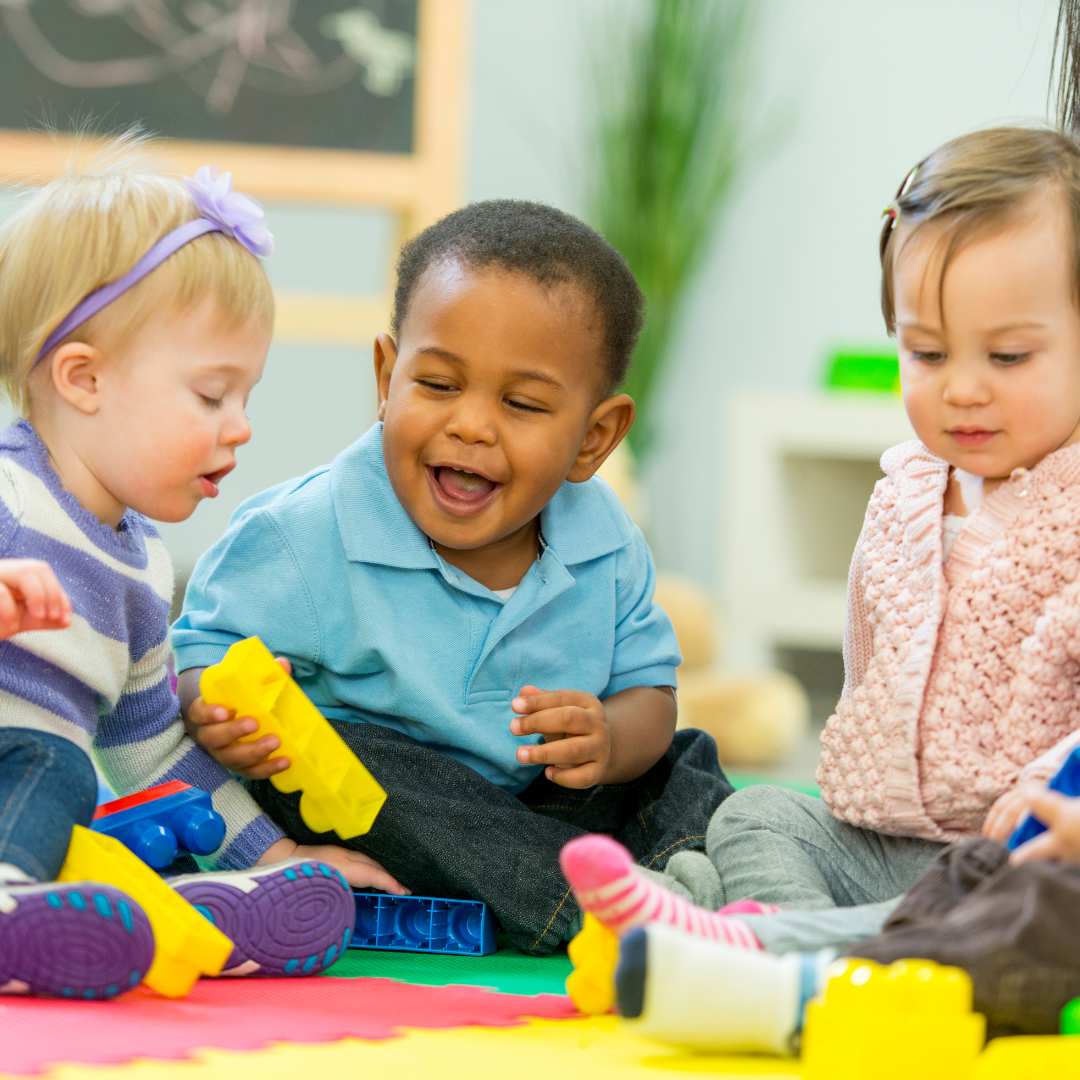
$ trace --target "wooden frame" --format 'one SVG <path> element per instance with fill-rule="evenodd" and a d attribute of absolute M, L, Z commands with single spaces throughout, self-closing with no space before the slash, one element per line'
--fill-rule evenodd
<path fill-rule="evenodd" d="M 233 174 L 236 187 L 266 201 L 315 203 L 382 208 L 396 214 L 399 226 L 396 248 L 408 237 L 462 204 L 467 55 L 466 46 L 469 0 L 419 0 L 413 153 L 408 155 L 214 142 L 160 141 L 161 155 L 179 172 L 191 174 L 202 164 L 220 160 Z M 375 333 L 387 327 L 390 285 L 381 296 L 365 298 L 279 293 L 276 338 L 286 341 L 343 345 L 368 344 Z M 55 176 L 64 168 L 72 147 L 70 138 L 0 129 L 0 177 L 11 183 Z"/>

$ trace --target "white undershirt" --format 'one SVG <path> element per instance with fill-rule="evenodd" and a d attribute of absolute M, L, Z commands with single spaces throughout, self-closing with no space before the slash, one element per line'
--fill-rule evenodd
<path fill-rule="evenodd" d="M 969 515 L 983 502 L 983 477 L 971 474 L 954 467 L 951 472 L 959 485 L 964 506 Z M 948 560 L 953 544 L 966 524 L 967 516 L 962 515 L 948 514 L 943 517 L 943 562 Z"/>
<path fill-rule="evenodd" d="M 967 516 L 949 515 L 943 517 L 943 561 L 947 561 L 955 541 L 966 524 Z"/>
<path fill-rule="evenodd" d="M 506 589 L 498 590 L 491 590 L 495 595 L 501 598 L 504 602 L 509 600 L 519 586 L 514 586 Z"/>

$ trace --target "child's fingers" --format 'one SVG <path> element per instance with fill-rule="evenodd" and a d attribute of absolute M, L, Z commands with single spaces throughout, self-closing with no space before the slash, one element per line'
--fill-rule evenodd
<path fill-rule="evenodd" d="M 1051 829 L 1059 824 L 1064 811 L 1071 805 L 1071 800 L 1059 792 L 1048 789 L 1043 789 L 1030 793 L 1026 801 L 1033 815 L 1046 826 Z"/>
<path fill-rule="evenodd" d="M 528 686 L 522 688 L 522 693 L 511 701 L 512 711 L 519 714 L 526 714 L 566 707 L 586 708 L 598 702 L 594 696 L 581 691 L 563 689 L 551 691 L 541 691 L 534 687 Z"/>
<path fill-rule="evenodd" d="M 20 618 L 19 606 L 9 588 L 0 582 L 0 635 L 7 637 L 17 632 L 19 628 Z"/>
<path fill-rule="evenodd" d="M 191 703 L 188 709 L 188 719 L 197 726 L 219 724 L 230 720 L 234 717 L 232 711 L 223 706 L 210 704 L 204 701 L 201 697 L 197 697 Z M 256 727 L 251 729 L 253 731 L 257 729 L 257 723 Z"/>
<path fill-rule="evenodd" d="M 599 777 L 599 766 L 595 763 L 590 763 L 575 768 L 565 769 L 550 767 L 545 771 L 546 778 L 560 786 L 573 789 L 585 789 L 595 786 Z"/>
<path fill-rule="evenodd" d="M 279 748 L 280 743 L 276 736 L 267 736 L 252 743 L 232 742 L 222 747 L 206 748 L 214 757 L 220 763 L 235 771 L 247 769 L 264 762 Z M 278 760 L 286 760 L 279 756 Z"/>
<path fill-rule="evenodd" d="M 1034 859 L 1040 859 L 1049 860 L 1057 858 L 1061 855 L 1059 838 L 1052 832 L 1046 831 L 1031 839 L 1011 853 L 1009 863 L 1015 865 Z"/>
<path fill-rule="evenodd" d="M 553 734 L 583 735 L 592 731 L 595 726 L 587 712 L 579 707 L 569 706 L 550 709 L 520 717 L 515 717 L 511 722 L 511 730 L 514 735 Z"/>
<path fill-rule="evenodd" d="M 217 750 L 235 743 L 247 748 L 262 747 L 262 751 L 251 763 L 280 746 L 280 741 L 277 736 L 268 734 L 253 742 L 237 743 L 241 738 L 255 733 L 258 729 L 257 721 L 247 717 L 224 722 L 205 725 L 198 728 L 197 740 L 204 749 Z"/>
<path fill-rule="evenodd" d="M 291 663 L 286 657 L 276 657 L 276 663 L 284 670 L 287 675 L 291 675 Z"/>
<path fill-rule="evenodd" d="M 50 576 L 55 580 L 52 569 L 45 563 L 31 560 L 18 560 L 9 576 L 4 577 L 8 586 L 18 593 L 27 612 L 36 620 L 43 620 L 47 613 L 45 579 Z"/>
<path fill-rule="evenodd" d="M 288 758 L 276 757 L 262 761 L 250 766 L 234 768 L 232 770 L 249 779 L 265 779 L 283 771 L 289 767 L 291 763 Z"/>
<path fill-rule="evenodd" d="M 532 744 L 519 747 L 516 752 L 517 761 L 527 764 L 540 764 L 570 767 L 597 760 L 601 751 L 595 739 L 572 737 L 566 739 L 539 744 Z"/>

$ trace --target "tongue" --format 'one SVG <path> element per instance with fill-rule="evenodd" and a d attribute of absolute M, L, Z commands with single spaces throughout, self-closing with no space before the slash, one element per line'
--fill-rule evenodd
<path fill-rule="evenodd" d="M 443 490 L 453 497 L 466 501 L 479 501 L 490 493 L 496 486 L 494 482 L 474 473 L 457 470 L 442 466 L 439 470 L 438 481 Z"/>

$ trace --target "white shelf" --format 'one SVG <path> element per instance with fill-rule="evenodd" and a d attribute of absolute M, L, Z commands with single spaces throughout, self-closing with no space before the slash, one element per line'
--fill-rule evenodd
<path fill-rule="evenodd" d="M 886 448 L 915 437 L 898 397 L 866 393 L 826 393 L 782 394 L 744 391 L 731 396 L 726 418 L 725 464 L 730 481 L 727 528 L 727 564 L 724 568 L 728 606 L 727 663 L 735 669 L 759 669 L 773 666 L 776 646 L 829 649 L 841 646 L 845 621 L 847 571 L 873 485 L 881 475 L 878 461 Z"/>

